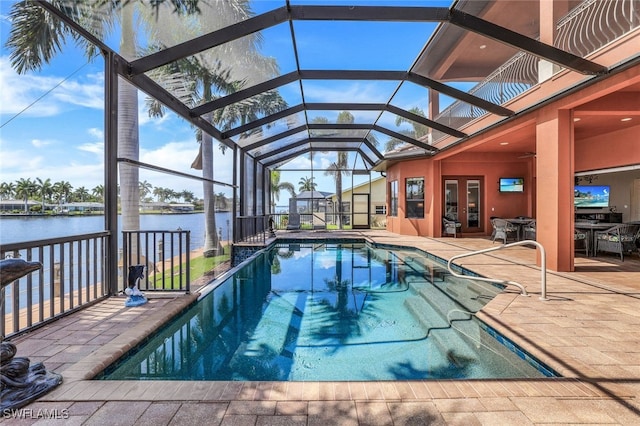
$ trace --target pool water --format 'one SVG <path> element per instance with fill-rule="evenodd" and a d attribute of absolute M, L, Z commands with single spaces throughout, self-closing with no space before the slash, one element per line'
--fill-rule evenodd
<path fill-rule="evenodd" d="M 484 282 L 460 279 L 450 275 L 442 265 L 419 251 L 411 249 L 374 247 L 368 244 L 320 241 L 279 243 L 238 270 L 125 359 L 108 369 L 101 378 L 115 380 L 164 380 L 359 381 L 421 379 L 488 378 L 524 378 L 543 377 L 551 373 L 522 352 L 499 342 L 504 340 L 468 313 L 476 312 L 503 289 Z"/>

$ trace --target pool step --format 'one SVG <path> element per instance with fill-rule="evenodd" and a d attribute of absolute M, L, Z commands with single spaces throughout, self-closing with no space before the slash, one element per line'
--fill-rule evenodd
<path fill-rule="evenodd" d="M 414 253 L 406 252 L 401 252 L 397 255 L 401 257 L 406 264 L 417 273 L 420 274 L 430 282 L 434 283 L 437 282 L 441 282 L 451 275 L 444 265 L 439 265 L 424 257 L 418 256 Z"/>
<path fill-rule="evenodd" d="M 475 281 L 471 281 L 467 279 L 450 276 L 444 281 L 440 283 L 436 283 L 437 287 L 441 289 L 453 298 L 468 311 L 475 312 L 479 310 L 498 294 L 503 290 L 489 283 Z"/>
<path fill-rule="evenodd" d="M 418 275 L 420 275 L 431 283 L 437 284 L 469 310 L 474 312 L 478 310 L 502 290 L 498 287 L 489 283 L 479 282 L 453 276 L 444 265 L 440 265 L 422 256 L 416 256 L 416 253 L 408 251 L 399 251 L 394 253 Z"/>
<path fill-rule="evenodd" d="M 415 296 L 408 297 L 404 304 L 416 318 L 433 341 L 452 363 L 456 366 L 466 365 L 476 358 L 475 347 L 479 344 L 481 331 L 477 323 L 471 320 L 471 316 L 458 307 L 450 298 L 434 285 L 430 284 L 419 285 L 419 281 L 414 283 Z"/>

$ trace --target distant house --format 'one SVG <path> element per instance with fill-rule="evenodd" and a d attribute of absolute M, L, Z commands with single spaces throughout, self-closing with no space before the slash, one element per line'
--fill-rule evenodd
<path fill-rule="evenodd" d="M 343 189 L 342 194 L 342 212 L 352 217 L 351 223 L 356 226 L 384 227 L 386 223 L 387 210 L 386 187 L 386 179 L 382 176 L 347 189 Z M 337 200 L 337 194 L 332 194 L 329 198 L 332 205 L 336 206 Z"/>
<path fill-rule="evenodd" d="M 24 200 L 0 200 L 0 211 L 5 212 L 10 212 L 17 211 L 24 212 L 25 204 Z M 41 203 L 34 201 L 29 200 L 27 203 L 27 212 L 32 208 L 30 207 L 41 205 Z"/>
<path fill-rule="evenodd" d="M 195 208 L 194 204 L 190 203 L 178 203 L 156 202 L 140 202 L 140 212 L 172 212 L 176 213 L 193 212 Z"/>
<path fill-rule="evenodd" d="M 195 210 L 195 206 L 191 203 L 172 203 L 168 205 L 169 209 L 173 212 L 192 212 Z"/>
<path fill-rule="evenodd" d="M 309 213 L 320 212 L 324 213 L 326 210 L 326 202 L 331 193 L 327 192 L 317 191 L 301 191 L 295 198 L 296 207 L 297 213 Z"/>
<path fill-rule="evenodd" d="M 169 208 L 169 204 L 165 202 L 141 202 L 139 206 L 140 213 L 141 212 L 156 212 L 166 210 L 170 209 Z"/>
<path fill-rule="evenodd" d="M 70 203 L 65 203 L 60 205 L 62 212 L 69 213 L 104 213 L 104 204 L 96 202 L 74 202 Z"/>
<path fill-rule="evenodd" d="M 325 228 L 327 221 L 327 213 L 331 211 L 328 208 L 328 202 L 327 198 L 330 196 L 330 192 L 323 192 L 322 191 L 302 191 L 294 198 L 289 198 L 289 218 L 288 229 L 298 229 L 300 226 L 300 221 L 310 224 L 315 229 Z"/>

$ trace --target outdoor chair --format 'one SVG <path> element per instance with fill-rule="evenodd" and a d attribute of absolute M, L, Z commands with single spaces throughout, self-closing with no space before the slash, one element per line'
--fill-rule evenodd
<path fill-rule="evenodd" d="M 574 251 L 584 251 L 586 256 L 588 256 L 590 247 L 589 246 L 589 235 L 582 230 L 574 229 Z"/>
<path fill-rule="evenodd" d="M 531 222 L 525 225 L 523 229 L 524 231 L 524 239 L 527 240 L 536 240 L 536 220 L 532 220 Z"/>
<path fill-rule="evenodd" d="M 451 218 L 449 218 L 445 216 L 442 220 L 443 222 L 443 234 L 446 235 L 453 235 L 454 237 L 455 238 L 461 227 L 461 223 Z"/>
<path fill-rule="evenodd" d="M 636 244 L 640 227 L 640 225 L 628 224 L 620 224 L 603 231 L 597 231 L 595 234 L 596 247 L 595 248 L 595 254 L 601 251 L 614 253 L 618 253 L 624 262 L 624 252 L 631 253 L 637 249 Z"/>
<path fill-rule="evenodd" d="M 494 243 L 496 239 L 502 239 L 504 244 L 506 244 L 508 239 L 512 238 L 517 241 L 518 232 L 518 228 L 504 219 L 499 218 L 495 218 L 491 220 L 493 227 L 492 240 Z"/>

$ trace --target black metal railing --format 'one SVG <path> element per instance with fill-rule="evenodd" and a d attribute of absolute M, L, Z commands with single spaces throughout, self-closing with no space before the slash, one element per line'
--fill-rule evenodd
<path fill-rule="evenodd" d="M 190 230 L 177 230 L 173 231 L 161 230 L 145 230 L 143 231 L 122 231 L 123 236 L 122 255 L 118 262 L 119 272 L 122 277 L 122 291 L 127 287 L 128 270 L 129 266 L 142 265 L 146 266 L 144 277 L 140 280 L 138 287 L 141 291 L 150 292 L 158 291 L 162 292 L 173 291 L 190 293 L 191 265 Z"/>
<path fill-rule="evenodd" d="M 265 215 L 261 215 L 257 216 L 241 216 L 237 217 L 234 229 L 234 242 L 242 242 L 259 243 L 264 244 L 272 228 L 270 226 L 269 216 Z"/>
<path fill-rule="evenodd" d="M 42 263 L 42 268 L 13 282 L 4 288 L 4 302 L 0 308 L 0 333 L 4 336 L 8 337 L 22 333 L 62 315 L 79 309 L 84 306 L 108 296 L 108 285 L 106 281 L 105 262 L 110 232 L 101 232 L 41 240 L 4 244 L 0 245 L 0 255 L 3 259 L 8 257 L 21 258 L 27 261 Z"/>

